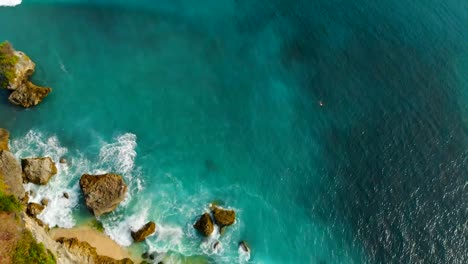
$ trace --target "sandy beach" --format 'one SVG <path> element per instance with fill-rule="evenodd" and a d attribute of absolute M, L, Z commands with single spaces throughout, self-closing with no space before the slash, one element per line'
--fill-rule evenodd
<path fill-rule="evenodd" d="M 110 257 L 117 259 L 129 258 L 135 260 L 135 257 L 130 255 L 130 253 L 124 248 L 119 245 L 105 234 L 94 229 L 88 226 L 82 226 L 78 227 L 69 229 L 57 228 L 50 231 L 50 235 L 54 240 L 61 237 L 72 238 L 76 238 L 81 241 L 86 241 L 92 246 L 96 248 L 98 254 Z"/>

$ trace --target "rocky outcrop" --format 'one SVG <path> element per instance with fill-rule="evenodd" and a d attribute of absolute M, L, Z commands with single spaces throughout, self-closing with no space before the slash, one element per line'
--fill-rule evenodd
<path fill-rule="evenodd" d="M 35 217 L 41 213 L 44 209 L 45 207 L 43 205 L 35 203 L 28 203 L 27 205 L 26 212 L 29 216 L 34 217 Z"/>
<path fill-rule="evenodd" d="M 12 92 L 9 97 L 9 101 L 14 104 L 28 108 L 32 106 L 38 105 L 52 90 L 51 88 L 47 87 L 42 87 L 35 85 L 28 81 L 24 84 Z"/>
<path fill-rule="evenodd" d="M 197 221 L 194 225 L 194 228 L 199 231 L 199 232 L 205 236 L 208 236 L 213 232 L 214 228 L 213 222 L 209 213 L 204 213 Z"/>
<path fill-rule="evenodd" d="M 83 174 L 80 180 L 80 186 L 84 194 L 86 206 L 92 211 L 95 216 L 99 216 L 105 213 L 113 211 L 124 198 L 127 191 L 127 186 L 120 175 L 109 173 L 110 174 L 96 175 Z"/>
<path fill-rule="evenodd" d="M 154 233 L 156 229 L 156 227 L 155 223 L 151 221 L 146 224 L 136 232 L 131 231 L 131 235 L 135 242 L 140 242 L 145 240 L 146 238 Z"/>
<path fill-rule="evenodd" d="M 43 158 L 34 158 L 22 159 L 21 163 L 23 171 L 24 181 L 33 183 L 43 185 L 47 184 L 51 177 L 57 173 L 57 169 L 54 163 L 51 158 L 47 157 Z"/>
<path fill-rule="evenodd" d="M 216 206 L 212 208 L 213 215 L 215 223 L 221 227 L 229 226 L 230 225 L 234 224 L 236 215 L 234 210 L 227 210 Z"/>
<path fill-rule="evenodd" d="M 12 153 L 8 151 L 4 150 L 0 150 L 0 176 L 3 176 L 3 181 L 8 187 L 7 193 L 11 194 L 20 199 L 22 199 L 25 195 L 25 191 L 22 184 L 22 175 L 21 166 Z"/>
<path fill-rule="evenodd" d="M 61 244 L 66 248 L 67 248 L 69 252 L 76 256 L 77 256 L 81 259 L 82 263 L 94 263 L 99 264 L 97 263 L 116 264 L 133 264 L 133 261 L 127 258 L 120 260 L 116 260 L 110 257 L 99 255 L 97 254 L 96 249 L 86 242 L 81 242 L 75 238 L 60 238 L 56 241 Z"/>
<path fill-rule="evenodd" d="M 4 150 L 9 151 L 9 145 L 8 147 L 9 137 L 9 133 L 6 129 L 0 128 L 0 150 Z"/>
<path fill-rule="evenodd" d="M 241 241 L 239 244 L 239 248 L 244 252 L 246 253 L 250 253 L 250 248 L 246 242 L 245 241 Z"/>
<path fill-rule="evenodd" d="M 15 51 L 9 42 L 2 42 L 0 45 L 0 87 L 11 90 L 13 91 L 9 98 L 10 102 L 25 107 L 30 107 L 38 104 L 51 92 L 51 88 L 46 88 L 34 85 L 29 81 L 29 77 L 34 73 L 35 65 L 27 55 L 19 51 Z"/>
<path fill-rule="evenodd" d="M 41 200 L 41 205 L 46 206 L 49 204 L 49 199 L 45 198 L 44 198 L 42 199 Z"/>
<path fill-rule="evenodd" d="M 13 50 L 13 54 L 17 59 L 14 68 L 15 75 L 14 76 L 10 82 L 7 88 L 11 90 L 15 90 L 19 88 L 23 85 L 24 80 L 26 80 L 34 73 L 35 69 L 35 65 L 32 61 L 27 55 L 20 51 L 14 51 L 10 44 L 9 44 L 11 49 Z"/>

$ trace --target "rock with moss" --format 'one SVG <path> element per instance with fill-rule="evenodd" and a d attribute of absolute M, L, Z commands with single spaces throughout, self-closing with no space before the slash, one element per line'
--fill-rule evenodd
<path fill-rule="evenodd" d="M 13 154 L 8 151 L 4 150 L 0 150 L 0 174 L 2 177 L 4 182 L 7 187 L 5 191 L 6 194 L 10 194 L 15 196 L 16 198 L 21 199 L 25 196 L 25 191 L 22 184 L 23 183 L 21 166 Z"/>
<path fill-rule="evenodd" d="M 9 133 L 6 129 L 0 128 L 0 150 L 4 150 L 9 151 L 9 145 L 8 147 L 9 139 Z"/>
<path fill-rule="evenodd" d="M 21 84 L 17 75 L 17 70 L 16 66 L 19 62 L 19 57 L 17 56 L 15 51 L 9 42 L 5 41 L 5 42 L 0 43 L 0 85 L 2 88 L 14 90 Z M 34 70 L 34 65 L 32 65 L 32 70 Z M 20 64 L 24 66 L 24 62 Z M 30 66 L 27 68 L 31 68 L 31 64 Z"/>
<path fill-rule="evenodd" d="M 208 236 L 213 232 L 214 228 L 213 222 L 209 213 L 204 213 L 196 222 L 194 225 L 194 228 L 199 231 L 202 235 L 207 236 Z"/>
<path fill-rule="evenodd" d="M 43 185 L 47 184 L 51 177 L 57 173 L 57 169 L 54 163 L 50 157 L 44 157 L 40 158 L 32 158 L 22 159 L 21 162 L 23 173 L 25 183 L 26 182 L 30 182 L 36 184 Z"/>
<path fill-rule="evenodd" d="M 146 238 L 147 237 L 153 234 L 156 230 L 156 225 L 154 222 L 150 221 L 142 227 L 137 231 L 136 232 L 132 231 L 131 234 L 131 235 L 135 242 L 140 242 L 145 240 Z"/>
<path fill-rule="evenodd" d="M 221 227 L 229 226 L 233 224 L 234 224 L 236 216 L 235 211 L 233 210 L 229 210 L 214 206 L 212 209 L 214 219 L 216 224 L 220 226 Z"/>
<path fill-rule="evenodd" d="M 95 175 L 84 174 L 80 179 L 80 187 L 84 194 L 86 206 L 90 209 L 95 216 L 99 216 L 112 211 L 124 200 L 127 190 L 127 186 L 123 180 L 122 176 L 116 174 L 108 173 L 109 174 Z"/>
<path fill-rule="evenodd" d="M 37 105 L 51 92 L 51 88 L 42 87 L 32 84 L 29 80 L 30 76 L 34 73 L 35 65 L 29 57 L 24 53 L 20 51 L 16 51 L 9 42 L 2 42 L 0 45 L 0 87 L 6 89 L 13 91 L 9 98 L 11 103 L 22 106 L 26 108 Z"/>

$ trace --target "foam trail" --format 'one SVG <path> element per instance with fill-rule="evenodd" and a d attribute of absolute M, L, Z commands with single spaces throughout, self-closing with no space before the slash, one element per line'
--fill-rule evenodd
<path fill-rule="evenodd" d="M 238 250 L 239 256 L 238 263 L 245 263 L 249 261 L 251 256 L 250 251 L 245 251 L 239 246 Z"/>
<path fill-rule="evenodd" d="M 137 154 L 135 150 L 137 145 L 136 140 L 136 135 L 130 133 L 126 133 L 116 138 L 116 142 L 104 145 L 100 150 L 99 156 L 101 165 L 110 169 L 114 169 L 120 173 L 125 174 L 131 173 L 134 167 L 134 161 Z"/>
<path fill-rule="evenodd" d="M 22 1 L 20 0 L 0 0 L 0 6 L 16 6 L 20 4 L 21 4 Z"/>
<path fill-rule="evenodd" d="M 103 225 L 105 229 L 105 233 L 109 236 L 115 241 L 119 244 L 123 246 L 129 246 L 134 242 L 130 234 L 131 230 L 135 231 L 142 226 L 147 223 L 149 207 L 147 207 L 136 214 L 129 217 L 124 217 L 121 215 L 117 215 L 117 214 L 103 220 Z"/>
<path fill-rule="evenodd" d="M 164 253 L 164 254 L 170 250 L 174 250 L 178 252 L 183 252 L 182 243 L 182 238 L 184 237 L 184 233 L 181 227 L 162 224 L 159 224 L 156 230 L 155 237 L 147 240 L 148 247 L 150 252 L 155 251 L 159 253 Z"/>

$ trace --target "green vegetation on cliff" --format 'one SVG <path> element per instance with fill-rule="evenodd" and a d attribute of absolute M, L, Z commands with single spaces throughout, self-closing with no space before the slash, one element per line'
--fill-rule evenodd
<path fill-rule="evenodd" d="M 37 264 L 55 264 L 56 262 L 55 257 L 48 251 L 46 249 L 42 243 L 37 243 L 30 231 L 24 228 L 23 224 L 18 217 L 11 224 L 18 226 L 11 232 L 18 232 L 19 239 L 10 240 L 10 242 L 6 241 L 4 242 L 13 244 L 16 243 L 14 251 L 9 258 L 16 264 L 28 264 L 32 263 Z M 8 195 L 9 186 L 3 181 L 3 175 L 0 174 L 0 213 L 20 213 L 24 208 L 14 195 Z"/>
<path fill-rule="evenodd" d="M 21 203 L 12 195 L 7 195 L 0 191 L 0 212 L 20 212 L 22 209 Z"/>
<path fill-rule="evenodd" d="M 21 264 L 37 263 L 38 264 L 55 264 L 56 262 L 55 257 L 49 252 L 46 249 L 42 243 L 37 243 L 32 235 L 29 231 L 25 230 L 22 234 L 21 237 L 16 246 L 13 258 L 14 263 Z"/>
<path fill-rule="evenodd" d="M 0 88 L 7 88 L 7 87 L 11 80 L 13 80 L 16 76 L 14 69 L 15 64 L 18 62 L 18 58 L 15 54 L 14 56 L 14 51 L 10 43 L 6 41 L 0 43 Z"/>
<path fill-rule="evenodd" d="M 0 212 L 19 212 L 22 210 L 22 206 L 20 202 L 12 195 L 8 195 L 6 192 L 8 188 L 8 186 L 4 183 L 3 178 L 3 177 L 0 173 Z"/>

